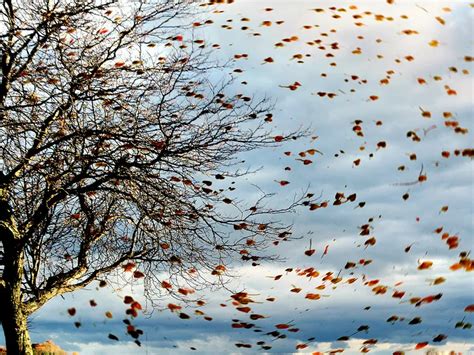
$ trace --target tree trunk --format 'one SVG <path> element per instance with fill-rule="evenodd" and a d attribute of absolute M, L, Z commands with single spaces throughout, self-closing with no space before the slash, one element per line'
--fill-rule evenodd
<path fill-rule="evenodd" d="M 3 285 L 0 288 L 0 301 L 1 313 L 0 318 L 5 336 L 6 346 L 8 354 L 28 355 L 33 354 L 32 347 L 27 327 L 27 316 L 23 311 L 21 282 L 23 274 L 23 250 L 19 248 L 18 243 L 9 243 L 4 241 L 5 263 L 2 278 Z M 0 227 L 0 234 L 4 231 Z M 17 247 L 12 248 L 12 244 Z"/>
<path fill-rule="evenodd" d="M 24 268 L 24 244 L 18 231 L 13 213 L 8 203 L 8 197 L 7 190 L 0 185 L 0 241 L 3 246 L 4 255 L 3 260 L 4 267 L 0 280 L 0 319 L 4 332 L 7 350 L 8 354 L 17 355 L 29 355 L 33 354 L 32 347 L 27 328 L 27 315 L 24 311 L 23 306 L 22 283 Z"/>
<path fill-rule="evenodd" d="M 27 318 L 22 311 L 21 304 L 17 304 L 16 302 L 17 297 L 14 295 L 5 295 L 10 298 L 5 302 L 3 295 L 0 298 L 2 301 L 2 311 L 1 320 L 5 338 L 7 353 L 14 355 L 29 355 L 33 354 L 31 342 L 27 327 Z"/>

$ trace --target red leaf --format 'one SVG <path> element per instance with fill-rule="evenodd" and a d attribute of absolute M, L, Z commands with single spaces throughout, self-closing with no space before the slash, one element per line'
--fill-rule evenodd
<path fill-rule="evenodd" d="M 70 316 L 74 316 L 76 313 L 76 309 L 74 308 L 69 308 L 67 311 Z"/>
<path fill-rule="evenodd" d="M 134 303 L 134 301 L 133 297 L 129 296 L 125 296 L 124 299 L 124 303 L 127 304 L 131 304 L 133 301 Z"/>
<path fill-rule="evenodd" d="M 464 310 L 464 312 L 474 312 L 474 304 L 473 304 L 466 306 Z"/>
<path fill-rule="evenodd" d="M 393 295 L 391 296 L 394 298 L 399 298 L 401 299 L 405 294 L 405 292 L 403 291 L 394 291 Z"/>
<path fill-rule="evenodd" d="M 237 307 L 236 309 L 241 312 L 245 313 L 249 313 L 251 310 L 251 308 L 249 307 Z"/>
<path fill-rule="evenodd" d="M 312 256 L 315 252 L 315 249 L 310 249 L 308 250 L 307 250 L 303 253 L 308 256 Z"/>
<path fill-rule="evenodd" d="M 142 272 L 137 270 L 137 272 L 136 270 L 133 274 L 134 278 L 143 278 L 145 276 L 143 272 L 142 274 Z"/>

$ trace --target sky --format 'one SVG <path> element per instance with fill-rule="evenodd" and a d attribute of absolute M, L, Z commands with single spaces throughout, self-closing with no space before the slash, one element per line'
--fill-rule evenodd
<path fill-rule="evenodd" d="M 271 251 L 285 260 L 252 267 L 235 261 L 233 273 L 238 275 L 228 287 L 234 292 L 246 290 L 256 301 L 251 310 L 269 317 L 256 321 L 262 332 L 231 328 L 231 319 L 248 320 L 248 315 L 238 311 L 230 303 L 230 291 L 223 290 L 204 293 L 208 304 L 201 310 L 214 319 L 208 322 L 198 315 L 184 321 L 166 309 L 167 300 L 163 300 L 163 308 L 139 316 L 134 323 L 144 331 L 141 348 L 125 336 L 122 320 L 124 311 L 123 296 L 130 293 L 145 305 L 140 283 L 114 291 L 92 287 L 52 301 L 30 319 L 32 341 L 53 340 L 66 350 L 88 354 L 263 353 L 259 340 L 273 347 L 267 352 L 296 353 L 298 344 L 306 344 L 305 352 L 345 349 L 345 353 L 358 353 L 367 339 L 378 339 L 377 345 L 368 346 L 371 353 L 390 354 L 396 351 L 414 351 L 415 343 L 430 342 L 424 349 L 474 352 L 473 330 L 454 326 L 459 322 L 473 322 L 472 313 L 463 312 L 465 307 L 474 303 L 473 273 L 449 270 L 461 251 L 470 251 L 473 244 L 473 167 L 471 158 L 454 156 L 454 149 L 472 148 L 473 116 L 472 63 L 463 59 L 473 53 L 473 7 L 466 1 L 396 1 L 392 6 L 384 1 L 317 1 L 237 0 L 234 4 L 221 6 L 222 13 L 208 14 L 215 23 L 200 30 L 207 42 L 221 44 L 212 54 L 223 61 L 237 54 L 247 53 L 249 58 L 235 60 L 228 69 L 214 73 L 216 79 L 228 75 L 236 78 L 229 91 L 251 93 L 258 97 L 266 96 L 274 103 L 272 131 L 284 135 L 299 127 L 310 128 L 312 137 L 242 155 L 243 165 L 259 171 L 240 180 L 234 197 L 248 202 L 258 195 L 257 185 L 264 191 L 277 193 L 269 204 L 285 205 L 307 189 L 331 205 L 314 211 L 301 208 L 283 217 L 284 222 L 293 224 L 293 235 L 300 239 L 274 247 Z M 355 283 L 327 284 L 324 290 L 315 290 L 322 278 L 310 279 L 284 269 L 314 267 L 322 274 L 338 271 L 343 278 L 358 277 Z M 358 227 L 368 222 L 372 218 L 370 236 L 376 237 L 376 245 L 366 247 Z M 281 331 L 287 338 L 276 339 L 267 333 L 275 330 L 275 324 L 289 324 L 300 329 L 297 333 Z M 441 226 L 448 233 L 459 237 L 459 247 L 452 250 L 435 230 Z M 357 193 L 356 202 L 332 206 L 336 192 Z M 416 307 L 408 301 L 410 297 L 441 294 L 442 299 Z M 386 294 L 377 295 L 361 280 L 376 280 L 390 287 Z M 297 153 L 312 148 L 322 152 L 304 158 L 313 161 L 305 166 Z M 373 260 L 370 264 L 347 270 L 343 267 L 349 260 L 357 264 L 360 259 Z M 457 133 L 443 122 L 456 121 L 469 131 L 465 134 Z M 370 329 L 356 333 L 349 341 L 337 341 L 339 337 L 352 335 L 363 324 Z M 353 129 L 355 120 L 360 120 L 364 136 L 357 136 Z M 292 36 L 299 36 L 297 40 L 276 48 L 274 44 Z M 319 300 L 304 299 L 308 291 L 322 294 Z M 411 130 L 422 140 L 418 143 L 406 136 Z M 424 260 L 434 264 L 426 270 L 417 269 Z M 401 299 L 391 297 L 394 290 L 407 292 Z M 320 38 L 325 49 L 307 43 Z M 421 174 L 426 174 L 427 182 L 413 184 Z M 439 333 L 448 336 L 442 342 L 432 342 Z M 235 343 L 253 344 L 251 349 L 235 347 Z M 334 98 L 320 97 L 321 92 L 337 93 Z M 77 316 L 71 317 L 67 311 L 71 307 L 77 308 Z M 405 321 L 386 322 L 394 314 Z M 357 21 L 352 15 L 372 11 Z M 311 245 L 316 251 L 309 257 L 304 253 Z M 121 341 L 107 339 L 109 332 L 117 335 Z M 433 285 L 434 279 L 445 277 L 445 283 Z M 301 84 L 295 91 L 286 87 L 296 82 Z M 409 321 L 417 317 L 423 321 L 410 326 Z M 378 22 L 372 14 L 383 14 L 385 18 Z M 346 12 L 329 10 L 330 6 L 344 8 Z M 445 119 L 442 112 L 451 112 L 454 118 Z M 97 307 L 89 307 L 89 299 L 97 300 Z M 304 64 L 292 57 L 302 53 Z M 449 159 L 441 155 L 442 151 L 451 151 Z M 111 319 L 103 316 L 108 310 L 114 315 Z M 272 21 L 271 27 L 263 26 L 262 21 Z M 340 50 L 329 49 L 336 41 Z M 300 293 L 290 292 L 293 288 L 303 288 Z M 456 90 L 456 95 L 448 95 L 448 89 Z M 385 142 L 386 147 L 377 148 L 378 142 Z M 278 184 L 283 180 L 290 182 L 285 187 Z M 389 75 L 388 84 L 379 82 Z M 407 29 L 419 32 L 406 35 Z M 264 300 L 275 296 L 274 303 Z M 233 29 L 221 28 L 225 23 Z M 421 115 L 430 111 L 430 118 Z"/>

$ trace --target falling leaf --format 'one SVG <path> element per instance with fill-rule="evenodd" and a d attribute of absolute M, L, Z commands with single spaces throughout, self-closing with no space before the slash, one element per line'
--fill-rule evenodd
<path fill-rule="evenodd" d="M 419 270 L 423 270 L 431 268 L 431 267 L 433 264 L 433 262 L 431 261 L 423 261 L 423 262 L 419 264 L 418 269 Z"/>
<path fill-rule="evenodd" d="M 426 342 L 422 342 L 417 344 L 416 343 L 415 350 L 417 350 L 421 349 L 425 347 L 430 343 Z"/>
<path fill-rule="evenodd" d="M 76 309 L 74 308 L 69 308 L 67 311 L 70 316 L 74 316 L 76 313 Z"/>
<path fill-rule="evenodd" d="M 473 304 L 466 306 L 464 310 L 464 312 L 474 312 L 474 304 Z"/>

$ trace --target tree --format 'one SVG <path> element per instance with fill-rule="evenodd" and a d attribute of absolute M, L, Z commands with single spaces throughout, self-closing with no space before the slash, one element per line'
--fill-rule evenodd
<path fill-rule="evenodd" d="M 264 126 L 271 116 L 267 102 L 239 94 L 227 96 L 224 92 L 231 82 L 210 80 L 218 64 L 211 61 L 205 43 L 193 37 L 193 29 L 202 23 L 190 23 L 198 13 L 198 6 L 185 0 L 118 2 L 46 0 L 42 1 L 4 0 L 0 10 L 2 80 L 0 86 L 0 240 L 4 250 L 3 273 L 0 282 L 1 320 L 8 350 L 13 353 L 28 354 L 32 352 L 27 326 L 27 318 L 55 296 L 80 289 L 99 279 L 104 285 L 113 273 L 120 275 L 131 270 L 134 278 L 144 278 L 147 296 L 153 300 L 163 290 L 160 275 L 166 271 L 172 285 L 185 283 L 195 288 L 218 283 L 229 261 L 236 257 L 255 262 L 260 258 L 258 254 L 269 242 L 290 237 L 289 228 L 271 217 L 294 208 L 301 199 L 282 209 L 265 208 L 264 198 L 245 208 L 224 195 L 227 190 L 212 188 L 213 181 L 246 174 L 236 168 L 238 154 L 300 136 L 302 131 L 275 137 Z"/>

